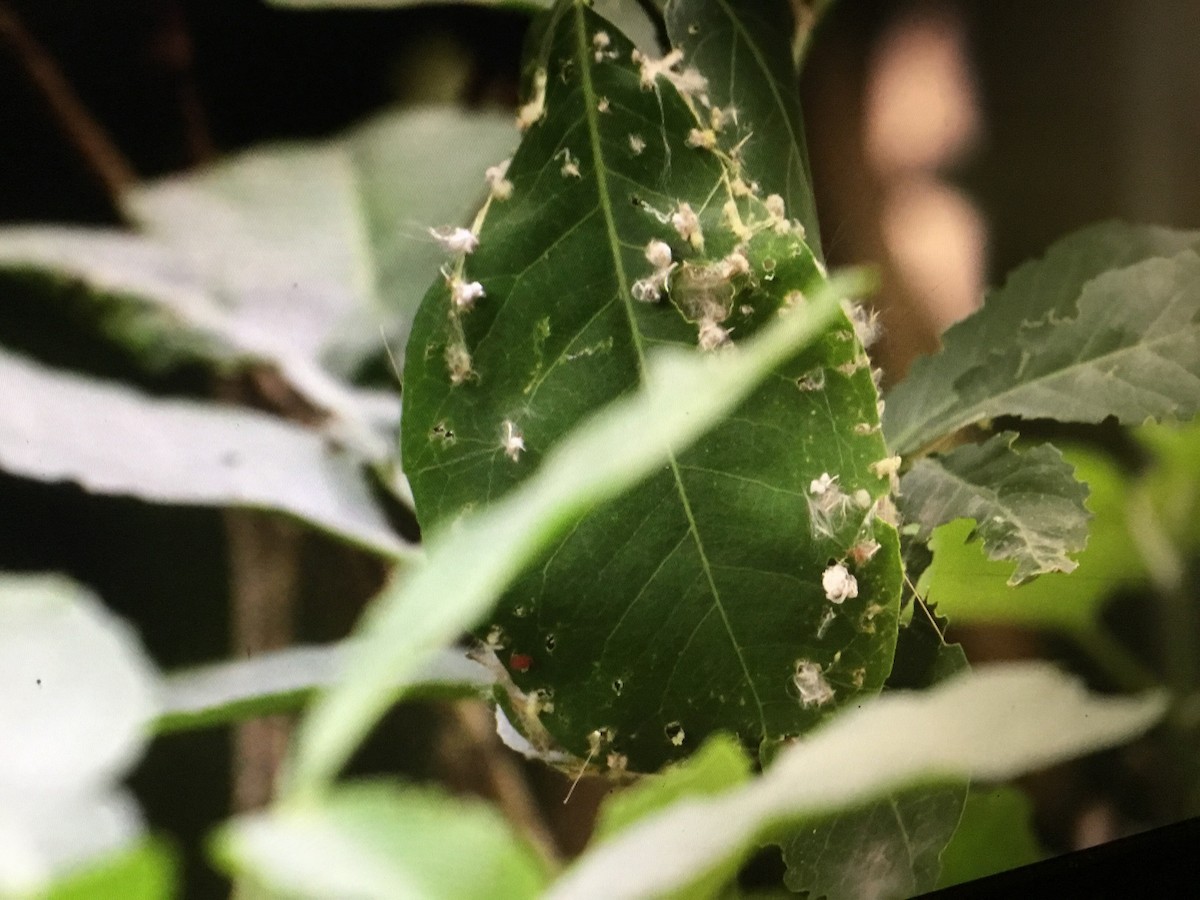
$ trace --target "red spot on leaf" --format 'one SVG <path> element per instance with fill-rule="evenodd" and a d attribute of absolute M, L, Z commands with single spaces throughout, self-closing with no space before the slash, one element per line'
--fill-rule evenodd
<path fill-rule="evenodd" d="M 521 653 L 513 653 L 510 657 L 510 668 L 515 671 L 521 673 L 527 672 L 531 667 L 533 663 L 533 659 L 530 655 Z"/>

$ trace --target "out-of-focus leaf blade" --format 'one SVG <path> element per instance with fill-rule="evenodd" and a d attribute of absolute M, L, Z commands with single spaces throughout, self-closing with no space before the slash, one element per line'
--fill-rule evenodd
<path fill-rule="evenodd" d="M 146 728 L 158 709 L 158 676 L 129 628 L 105 609 L 88 591 L 63 577 L 0 574 L 0 896 L 42 890 L 62 874 L 124 849 L 140 834 L 141 822 L 135 803 L 113 785 L 139 757 L 146 742 Z"/>
<path fill-rule="evenodd" d="M 1002 785 L 972 790 L 969 795 L 958 830 L 942 855 L 942 871 L 937 887 L 946 887 L 1037 862 L 1045 855 L 1039 846 L 1033 830 L 1032 805 L 1028 797 L 1017 788 Z"/>
<path fill-rule="evenodd" d="M 162 682 L 162 710 L 154 729 L 159 733 L 214 727 L 257 716 L 292 712 L 303 707 L 317 691 L 328 689 L 342 678 L 348 647 L 343 642 L 322 647 L 293 647 L 243 660 L 223 662 L 172 673 Z M 445 650 L 431 659 L 408 682 L 395 685 L 407 697 L 457 698 L 488 696 L 495 679 L 487 669 L 456 650 Z"/>
<path fill-rule="evenodd" d="M 1087 487 L 1076 480 L 1073 469 L 1056 448 L 1046 443 L 1018 452 L 1014 446 L 1017 435 L 1010 432 L 994 436 L 980 446 L 965 445 L 939 456 L 921 458 L 901 480 L 900 508 L 905 520 L 920 525 L 919 538 L 927 540 L 934 528 L 964 517 L 976 521 L 973 537 L 980 540 L 989 559 L 1016 561 L 1016 567 L 1008 582 L 1015 585 L 1047 572 L 1073 572 L 1077 563 L 1069 556 L 1082 550 L 1087 541 L 1089 516 L 1085 503 Z"/>
<path fill-rule="evenodd" d="M 779 828 L 800 826 L 806 818 L 837 812 L 904 787 L 966 777 L 998 781 L 1133 738 L 1160 719 L 1166 708 L 1162 694 L 1118 698 L 1089 695 L 1080 682 L 1043 663 L 1018 663 L 981 668 L 926 691 L 889 693 L 843 715 L 783 753 L 762 778 L 739 790 L 678 805 L 638 823 L 586 853 L 553 886 L 548 896 L 554 900 L 640 898 L 700 886 L 718 888 L 748 851 Z"/>
<path fill-rule="evenodd" d="M 987 417 L 1009 415 L 1093 422 L 1111 415 L 1133 424 L 1164 415 L 1191 416 L 1200 397 L 1200 370 L 1196 317 L 1200 304 L 1199 259 L 1187 250 L 1200 250 L 1200 234 L 1107 222 L 1073 234 L 1051 247 L 1045 257 L 1017 268 L 1003 288 L 993 293 L 979 311 L 946 331 L 941 352 L 916 362 L 907 377 L 888 396 L 883 426 L 892 449 L 906 455 L 947 433 Z"/>
<path fill-rule="evenodd" d="M 538 897 L 547 877 L 543 866 L 531 849 L 512 833 L 511 827 L 495 810 L 480 802 L 453 797 L 431 789 L 404 788 L 384 783 L 348 785 L 315 804 L 285 806 L 263 813 L 238 817 L 219 833 L 214 852 L 229 870 L 295 898 L 353 897 L 362 900 L 492 898 L 515 900 Z"/>
<path fill-rule="evenodd" d="M 865 897 L 895 898 L 916 896 L 934 888 L 940 871 L 940 854 L 954 834 L 961 815 L 966 788 L 964 782 L 913 786 L 890 794 L 885 799 L 842 810 L 817 822 L 817 826 L 797 829 L 781 844 L 788 867 L 784 883 L 792 890 L 828 900 L 858 900 Z"/>
<path fill-rule="evenodd" d="M 282 338 L 290 352 L 321 362 L 335 374 L 350 375 L 366 356 L 382 352 L 382 328 L 397 357 L 402 354 L 414 312 L 443 258 L 427 228 L 467 222 L 486 191 L 483 171 L 511 154 L 517 135 L 510 114 L 435 108 L 386 114 L 328 142 L 267 144 L 200 171 L 159 180 L 131 192 L 125 203 L 148 235 L 170 247 L 227 303 L 226 313 L 238 331 Z"/>
<path fill-rule="evenodd" d="M 162 709 L 155 730 L 160 733 L 224 725 L 241 719 L 296 710 L 306 704 L 317 691 L 330 688 L 341 680 L 349 648 L 343 643 L 323 646 L 299 646 L 243 660 L 220 663 L 172 673 L 164 679 Z M 495 679 L 484 666 L 467 658 L 461 651 L 445 650 L 428 660 L 403 688 L 407 696 L 420 697 L 457 698 L 487 695 Z"/>
<path fill-rule="evenodd" d="M 751 776 L 753 761 L 737 741 L 728 735 L 717 733 L 703 744 L 696 753 L 656 774 L 646 776 L 627 789 L 611 794 L 602 807 L 593 835 L 592 841 L 604 840 L 646 817 L 685 799 L 719 794 L 745 783 Z"/>
<path fill-rule="evenodd" d="M 287 513 L 384 555 L 396 557 L 409 553 L 409 546 L 392 531 L 367 482 L 361 460 L 337 448 L 317 433 L 251 410 L 149 397 L 121 384 L 96 380 L 52 369 L 0 350 L 0 380 L 7 394 L 5 414 L 0 420 L 0 469 L 18 476 L 48 482 L 71 481 L 92 493 L 126 495 L 157 503 L 268 508 Z"/>

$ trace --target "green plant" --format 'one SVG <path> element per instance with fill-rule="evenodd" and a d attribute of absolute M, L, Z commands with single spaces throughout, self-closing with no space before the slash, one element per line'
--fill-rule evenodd
<path fill-rule="evenodd" d="M 872 286 L 864 272 L 828 274 L 821 259 L 792 55 L 810 36 L 787 3 L 702 0 L 606 5 L 612 19 L 576 0 L 561 0 L 531 22 L 519 147 L 499 117 L 444 111 L 398 114 L 319 147 L 261 150 L 195 176 L 136 189 L 125 200 L 141 234 L 5 228 L 0 244 L 6 322 L 35 318 L 106 349 L 92 372 L 68 373 L 53 349 L 12 339 L 0 351 L 0 371 L 18 399 L 0 434 L 0 466 L 12 474 L 161 502 L 268 509 L 297 518 L 386 561 L 395 570 L 348 643 L 159 677 L 112 616 L 67 581 L 13 577 L 0 585 L 0 663 L 13 690 L 0 705 L 0 728 L 31 743 L 7 743 L 0 809 L 0 890 L 99 896 L 169 893 L 168 854 L 141 834 L 117 781 L 141 748 L 141 731 L 183 730 L 306 706 L 272 809 L 236 817 L 216 834 L 213 856 L 245 885 L 300 896 L 723 896 L 760 844 L 782 847 L 787 887 L 829 897 L 906 896 L 933 886 L 951 838 L 959 873 L 989 866 L 962 847 L 1018 808 L 968 801 L 968 781 L 992 782 L 1136 737 L 1165 716 L 1164 694 L 1103 698 L 1044 663 L 967 669 L 962 649 L 945 641 L 942 615 L 1004 616 L 1068 630 L 1122 678 L 1133 669 L 1097 623 L 1098 581 L 1035 601 L 1033 592 L 1077 567 L 1098 565 L 1106 582 L 1157 576 L 1110 535 L 1123 481 L 1081 451 L 1064 454 L 1018 432 L 1022 420 L 1189 419 L 1200 405 L 1200 235 L 1107 224 L 1072 235 L 1020 270 L 882 400 L 866 350 L 878 326 L 859 302 Z M 635 782 L 606 803 L 591 847 L 562 871 L 490 807 L 395 782 L 336 783 L 340 771 L 381 715 L 398 700 L 426 694 L 489 698 L 519 730 L 527 751 L 579 777 L 588 770 Z M 284 383 L 308 414 L 289 420 L 196 399 L 158 396 L 164 375 L 198 369 L 220 375 L 255 373 Z M 394 391 L 378 387 L 380 327 L 405 341 L 402 428 Z M 468 226 L 435 224 L 419 252 L 394 246 L 401 221 L 466 222 L 485 169 L 488 198 Z M 109 822 L 103 846 L 75 843 L 40 812 Z M 410 500 L 425 537 L 419 549 L 390 526 L 386 507 Z M 1140 513 L 1169 531 L 1154 547 L 1185 553 L 1150 485 Z M 286 291 L 308 340 L 299 343 L 271 314 Z M 394 173 L 433 158 L 445 181 L 414 186 Z M 111 676 L 98 725 L 72 717 Z M 80 730 L 69 758 L 46 753 L 58 728 Z M 297 209 L 275 201 L 299 177 L 308 188 Z M 54 686 L 27 673 L 54 658 L 62 671 Z M 102 730 L 112 735 L 111 755 L 83 742 Z M 1158 437 L 1163 466 L 1187 460 Z M 1088 487 L 1097 519 L 1088 551 Z"/>

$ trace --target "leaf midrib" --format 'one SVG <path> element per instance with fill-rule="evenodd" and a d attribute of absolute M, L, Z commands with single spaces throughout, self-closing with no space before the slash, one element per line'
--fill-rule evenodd
<path fill-rule="evenodd" d="M 617 278 L 619 292 L 627 317 L 637 360 L 639 381 L 644 384 L 646 367 L 645 350 L 636 320 L 631 292 L 621 256 L 621 242 L 617 231 L 600 136 L 597 97 L 593 83 L 586 21 L 582 5 L 576 0 L 574 7 L 577 57 L 581 63 L 581 84 L 585 101 L 585 116 L 595 168 L 598 200 L 603 214 L 610 252 Z M 680 501 L 713 599 L 758 711 L 763 737 L 767 736 L 767 725 L 763 706 L 743 652 L 734 634 L 729 617 L 721 598 L 697 525 L 674 452 L 669 452 L 668 462 Z"/>

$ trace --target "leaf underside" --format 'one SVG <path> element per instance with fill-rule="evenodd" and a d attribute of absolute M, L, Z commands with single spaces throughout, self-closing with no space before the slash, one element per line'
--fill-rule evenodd
<path fill-rule="evenodd" d="M 1170 416 L 1187 419 L 1200 409 L 1200 286 L 1200 234 L 1110 223 L 1083 230 L 1054 245 L 1045 256 L 1018 269 L 978 312 L 946 332 L 941 353 L 916 362 L 906 379 L 888 395 L 884 431 L 894 451 L 907 455 L 964 426 L 1000 415 L 1094 423 L 1112 415 L 1128 425 Z"/>
<path fill-rule="evenodd" d="M 815 345 L 787 364 L 726 421 L 631 494 L 594 510 L 508 592 L 479 635 L 489 640 L 552 738 L 575 754 L 647 771 L 685 754 L 715 729 L 733 730 L 746 745 L 803 731 L 844 703 L 879 689 L 891 665 L 900 575 L 895 531 L 872 514 L 889 483 L 869 468 L 886 455 L 877 427 L 876 394 L 865 357 L 846 317 L 842 317 Z M 819 269 L 797 226 L 771 213 L 761 198 L 734 194 L 740 172 L 728 152 L 754 124 L 742 121 L 718 134 L 716 152 L 688 144 L 688 133 L 709 123 L 702 98 L 685 96 L 664 76 L 643 87 L 631 45 L 612 26 L 582 6 L 564 2 L 550 15 L 537 59 L 547 75 L 544 116 L 530 127 L 508 171 L 513 196 L 490 205 L 477 248 L 448 277 L 481 284 L 487 295 L 466 313 L 453 307 L 447 281 L 434 284 L 417 317 L 406 360 L 403 458 L 426 533 L 446 527 L 467 509 L 494 501 L 533 472 L 548 449 L 590 413 L 642 383 L 647 357 L 660 345 L 696 346 L 714 325 L 741 340 L 819 281 Z M 863 563 L 845 562 L 857 580 L 858 595 L 837 606 L 826 599 L 821 573 L 855 547 L 874 541 L 882 547 Z M 637 303 L 631 296 L 635 283 L 655 275 L 644 251 L 653 238 L 668 243 L 677 265 L 659 303 Z M 832 695 L 801 696 L 794 679 L 799 661 L 814 664 Z M 810 484 L 825 473 L 836 479 L 834 512 L 814 512 Z M 704 230 L 702 251 L 670 222 L 689 203 Z M 744 253 L 751 271 L 724 280 L 712 274 L 735 248 Z M 747 230 L 736 236 L 725 206 L 731 201 Z"/>
<path fill-rule="evenodd" d="M 1008 432 L 996 435 L 980 446 L 965 445 L 943 455 L 920 459 L 901 480 L 901 507 L 906 520 L 920 525 L 919 537 L 927 540 L 934 528 L 960 518 L 975 519 L 974 537 L 981 540 L 989 558 L 1013 560 L 1017 565 L 1008 583 L 1017 585 L 1043 573 L 1072 571 L 1077 565 L 1068 555 L 1083 550 L 1088 535 L 1087 486 L 1076 480 L 1073 468 L 1052 445 L 1043 444 L 1018 453 L 1012 445 L 1018 435 Z"/>

